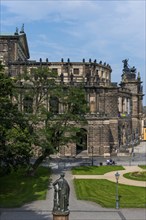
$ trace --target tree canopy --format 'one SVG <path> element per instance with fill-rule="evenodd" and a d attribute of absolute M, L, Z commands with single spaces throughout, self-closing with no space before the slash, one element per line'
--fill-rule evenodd
<path fill-rule="evenodd" d="M 0 125 L 2 129 L 0 135 L 2 138 L 0 144 L 2 146 L 1 159 L 2 160 L 1 164 L 8 164 L 11 166 L 17 165 L 23 163 L 27 163 L 30 169 L 29 170 L 31 174 L 34 174 L 36 170 L 45 158 L 59 151 L 62 147 L 66 146 L 70 143 L 77 142 L 78 137 L 77 134 L 82 126 L 83 126 L 87 123 L 85 116 L 88 110 L 85 94 L 85 90 L 81 84 L 75 85 L 65 84 L 60 81 L 57 74 L 45 67 L 41 67 L 36 69 L 32 68 L 30 72 L 27 71 L 12 79 L 4 74 L 1 67 L 0 76 L 0 83 L 3 89 L 0 90 L 1 111 L 0 112 L 1 123 Z M 40 148 L 40 152 L 37 156 L 35 153 L 35 161 L 32 165 L 29 160 L 33 149 Z M 6 158 L 11 158 L 7 162 Z"/>
<path fill-rule="evenodd" d="M 4 73 L 4 69 L 0 62 L 0 167 L 2 168 L 3 172 L 9 172 L 13 169 L 16 169 L 20 165 L 28 164 L 30 156 L 31 146 L 30 139 L 28 142 L 28 138 L 27 138 L 29 134 L 28 129 L 28 124 L 26 120 L 24 118 L 22 113 L 18 110 L 18 106 L 17 103 L 13 102 L 13 91 L 14 87 L 13 84 L 13 80 Z"/>

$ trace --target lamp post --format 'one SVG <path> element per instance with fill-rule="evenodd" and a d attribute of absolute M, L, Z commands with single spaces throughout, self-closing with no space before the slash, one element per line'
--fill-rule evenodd
<path fill-rule="evenodd" d="M 116 209 L 119 209 L 119 201 L 118 188 L 118 182 L 120 175 L 117 171 L 115 174 L 116 182 Z"/>
<path fill-rule="evenodd" d="M 133 130 L 132 135 L 132 152 L 131 150 L 132 161 L 134 161 L 134 151 L 135 137 L 135 132 Z"/>
<path fill-rule="evenodd" d="M 94 147 L 92 146 L 91 146 L 92 158 L 92 167 L 94 165 L 93 156 L 93 151 Z"/>

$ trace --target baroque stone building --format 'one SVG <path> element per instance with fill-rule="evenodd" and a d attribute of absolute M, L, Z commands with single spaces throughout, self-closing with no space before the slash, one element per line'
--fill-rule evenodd
<path fill-rule="evenodd" d="M 68 156 L 75 156 L 82 151 L 86 151 L 87 155 L 93 154 L 94 156 L 103 155 L 109 155 L 113 153 L 120 152 L 127 150 L 129 146 L 136 144 L 140 140 L 142 133 L 142 106 L 143 94 L 142 83 L 139 72 L 138 75 L 135 67 L 129 67 L 127 59 L 123 60 L 123 69 L 121 75 L 121 80 L 120 84 L 111 82 L 111 76 L 112 70 L 110 65 L 102 62 L 92 61 L 90 58 L 88 62 L 83 59 L 82 62 L 71 62 L 69 58 L 66 62 L 62 58 L 60 62 L 50 62 L 47 58 L 45 61 L 39 60 L 40 61 L 30 60 L 29 50 L 28 46 L 26 33 L 24 31 L 24 26 L 19 33 L 17 28 L 15 33 L 11 35 L 0 35 L 0 58 L 5 66 L 6 73 L 10 76 L 14 76 L 38 67 L 43 66 L 47 67 L 58 73 L 58 78 L 61 82 L 75 86 L 80 83 L 83 83 L 86 92 L 86 96 L 90 110 L 90 113 L 86 116 L 88 121 L 88 125 L 82 128 L 81 127 L 80 138 L 81 145 L 75 143 L 69 148 L 65 148 L 59 153 Z"/>

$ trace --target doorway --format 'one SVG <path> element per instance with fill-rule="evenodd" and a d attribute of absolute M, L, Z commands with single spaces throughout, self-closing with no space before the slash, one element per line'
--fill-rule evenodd
<path fill-rule="evenodd" d="M 77 139 L 76 146 L 76 150 L 77 154 L 78 154 L 83 151 L 86 150 L 87 150 L 87 130 L 83 128 L 81 128 L 79 132 L 76 133 Z"/>

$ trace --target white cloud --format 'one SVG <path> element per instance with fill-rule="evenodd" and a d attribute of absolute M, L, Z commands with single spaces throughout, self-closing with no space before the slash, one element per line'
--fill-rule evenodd
<path fill-rule="evenodd" d="M 65 59 L 69 58 L 74 61 L 81 61 L 83 57 L 87 60 L 90 58 L 108 62 L 112 67 L 113 71 L 112 75 L 115 80 L 120 79 L 122 68 L 122 59 L 128 58 L 131 66 L 135 65 L 137 69 L 141 72 L 144 80 L 146 67 L 145 66 L 145 38 L 145 17 L 146 1 L 138 0 L 127 0 L 91 1 L 67 0 L 62 1 L 52 0 L 1 0 L 1 29 L 5 31 L 10 30 L 12 27 L 14 33 L 14 28 L 24 23 L 30 49 L 30 52 L 32 59 L 39 59 L 41 56 L 44 60 L 47 56 L 51 60 L 59 60 L 63 57 Z"/>
<path fill-rule="evenodd" d="M 33 21 L 42 19 L 51 18 L 57 20 L 58 20 L 59 17 L 61 20 L 66 19 L 74 19 L 78 18 L 82 19 L 82 16 L 86 16 L 86 10 L 89 11 L 89 15 L 91 11 L 95 11 L 95 3 L 91 1 L 64 1 L 46 1 L 48 0 L 36 1 L 32 0 L 28 1 L 21 0 L 17 1 L 14 0 L 10 1 L 5 0 L 7 1 L 2 0 L 2 5 L 6 7 L 7 7 L 7 12 L 11 13 L 14 15 L 18 15 L 21 17 L 26 18 L 27 22 L 28 20 Z"/>
<path fill-rule="evenodd" d="M 44 1 L 46 0 L 38 1 L 33 0 L 27 1 L 21 0 L 17 1 L 13 1 L 2 0 L 2 5 L 6 6 L 6 14 L 8 15 L 4 20 L 2 19 L 3 24 L 15 24 L 16 25 L 25 21 L 25 23 L 29 23 L 33 21 L 44 21 L 50 23 L 57 23 L 67 25 L 67 28 L 63 27 L 68 34 L 75 36 L 81 36 L 86 37 L 85 35 L 89 36 L 92 40 L 91 36 L 95 36 L 101 35 L 104 37 L 108 36 L 114 38 L 120 37 L 128 34 L 133 35 L 137 34 L 138 31 L 140 36 L 142 34 L 142 30 L 144 27 L 144 17 L 145 11 L 144 2 L 134 1 L 111 1 L 107 2 L 101 1 L 53 1 Z"/>

